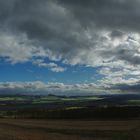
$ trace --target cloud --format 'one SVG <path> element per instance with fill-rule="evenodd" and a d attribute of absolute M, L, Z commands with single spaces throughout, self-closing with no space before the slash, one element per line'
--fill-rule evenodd
<path fill-rule="evenodd" d="M 122 32 L 118 30 L 115 30 L 110 33 L 110 37 L 113 39 L 117 39 L 120 38 L 125 37 L 125 34 Z"/>
<path fill-rule="evenodd" d="M 115 29 L 117 28 L 125 30 L 137 31 L 139 28 L 139 21 L 140 13 L 139 9 L 140 1 L 138 0 L 130 1 L 132 0 L 103 0 L 105 1 L 99 0 L 90 0 L 86 1 L 82 0 L 78 0 L 75 2 L 74 0 L 68 1 L 70 0 L 62 1 L 64 0 L 60 0 L 62 4 L 71 10 L 76 18 L 82 23 L 82 25 L 87 27 L 92 26 L 93 22 L 97 28 L 102 28 Z"/>
<path fill-rule="evenodd" d="M 108 90 L 115 90 L 113 91 L 118 90 L 122 93 L 132 93 L 130 94 L 134 93 L 132 94 L 136 93 L 139 94 L 140 90 L 140 80 L 137 80 L 132 78 L 128 80 L 130 81 L 129 82 L 126 80 L 120 79 L 121 82 L 119 84 L 118 82 L 114 84 L 109 84 L 111 85 L 106 88 Z"/>
<path fill-rule="evenodd" d="M 8 32 L 9 33 L 5 32 L 0 32 L 0 56 L 5 58 L 5 60 L 11 62 L 12 64 L 17 63 L 21 63 L 29 61 L 33 56 L 35 51 L 34 47 L 31 42 L 32 41 L 28 40 L 25 34 L 15 35 Z"/>
<path fill-rule="evenodd" d="M 30 95 L 45 95 L 52 94 L 56 95 L 75 96 L 79 96 L 77 95 L 84 96 L 92 95 L 111 94 L 118 94 L 131 93 L 136 93 L 138 94 L 140 90 L 140 81 L 132 78 L 129 81 L 121 79 L 117 79 L 115 84 L 115 80 L 114 79 L 114 83 L 107 81 L 99 85 L 94 83 L 84 84 L 73 84 L 55 83 L 44 83 L 40 81 L 28 82 L 1 82 L 0 85 L 0 94 L 8 94 Z M 119 83 L 118 80 L 122 82 Z"/>
<path fill-rule="evenodd" d="M 34 61 L 33 64 L 46 68 L 56 72 L 62 72 L 66 70 L 53 61 L 60 61 L 61 63 L 65 63 L 69 65 L 81 65 L 95 67 L 100 67 L 99 73 L 104 77 L 99 83 L 102 84 L 109 80 L 117 84 L 116 82 L 120 83 L 124 81 L 130 82 L 132 78 L 136 80 L 139 78 L 140 64 L 140 24 L 139 26 L 140 18 L 140 0 L 89 0 L 88 1 L 82 0 L 39 0 L 27 0 L 29 1 L 21 0 L 0 0 L 0 56 L 5 58 L 6 61 L 10 61 L 12 63 L 22 63 L 30 61 Z M 44 58 L 48 58 L 55 63 L 37 62 L 38 57 Z"/>
<path fill-rule="evenodd" d="M 25 44 L 29 40 L 34 42 L 34 48 L 40 49 L 44 52 L 43 56 L 49 57 L 51 59 L 63 59 L 65 63 L 68 63 L 73 65 L 78 64 L 90 65 L 94 66 L 98 65 L 102 65 L 102 61 L 110 59 L 114 56 L 118 59 L 129 62 L 134 61 L 131 63 L 137 63 L 138 56 L 133 56 L 137 52 L 136 48 L 135 50 L 124 47 L 130 45 L 131 41 L 126 41 L 129 36 L 128 33 L 135 33 L 139 28 L 139 8 L 140 2 L 136 0 L 134 2 L 123 0 L 125 1 L 117 1 L 105 0 L 104 2 L 100 0 L 90 0 L 86 2 L 84 0 L 78 1 L 72 1 L 52 0 L 43 0 L 39 1 L 35 0 L 29 0 L 28 2 L 23 0 L 6 0 L 6 2 L 1 1 L 1 28 L 10 31 L 15 34 L 17 32 L 26 34 L 28 40 L 24 40 Z M 119 38 L 113 41 L 112 38 Z M 108 48 L 113 45 L 110 51 Z M 123 41 L 124 36 L 128 36 Z M 102 57 L 102 56 L 103 53 L 107 55 Z M 109 33 L 110 37 L 106 34 Z M 127 56 L 122 56 L 125 54 Z M 132 60 L 127 58 L 132 58 Z M 33 52 L 36 56 L 35 52 Z M 108 54 L 112 54 L 111 56 Z M 120 56 L 117 55 L 120 54 Z"/>
<path fill-rule="evenodd" d="M 99 89 L 97 85 L 95 84 L 79 84 L 71 85 L 60 83 L 44 83 L 40 81 L 36 81 L 34 82 L 1 82 L 0 85 L 0 94 L 11 94 L 28 95 L 32 94 L 34 95 L 45 94 L 43 95 L 51 94 L 49 93 L 56 95 L 64 95 L 68 96 L 73 95 L 73 96 L 82 95 L 91 95 L 100 93 L 104 94 L 101 92 L 104 90 Z"/>
<path fill-rule="evenodd" d="M 43 59 L 35 59 L 35 61 L 34 59 L 32 63 L 35 65 L 39 66 L 40 67 L 49 68 L 51 71 L 56 72 L 63 72 L 67 69 L 65 68 L 64 68 L 60 66 L 59 67 L 56 63 L 50 62 L 52 63 L 45 63 Z"/>

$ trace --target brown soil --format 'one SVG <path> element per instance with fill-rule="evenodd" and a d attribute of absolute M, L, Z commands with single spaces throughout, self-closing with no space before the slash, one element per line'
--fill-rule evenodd
<path fill-rule="evenodd" d="M 117 121 L 80 121 L 52 120 L 29 120 L 9 119 L 0 119 L 0 140 L 130 140 L 139 140 L 140 121 L 138 120 Z"/>

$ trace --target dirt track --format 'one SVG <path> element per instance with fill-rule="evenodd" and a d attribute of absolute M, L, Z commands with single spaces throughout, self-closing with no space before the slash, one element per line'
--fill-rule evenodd
<path fill-rule="evenodd" d="M 6 119 L 0 119 L 0 140 L 128 140 L 139 140 L 140 121 L 138 120 L 118 121 L 78 121 L 48 120 L 26 120 Z"/>

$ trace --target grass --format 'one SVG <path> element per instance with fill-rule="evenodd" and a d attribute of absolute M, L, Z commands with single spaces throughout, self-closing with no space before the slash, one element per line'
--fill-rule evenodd
<path fill-rule="evenodd" d="M 77 101 L 90 100 L 102 100 L 103 98 L 91 96 L 92 97 L 84 97 L 70 98 L 63 98 L 60 100 L 67 101 Z"/>
<path fill-rule="evenodd" d="M 19 97 L 13 96 L 15 97 L 0 97 L 0 101 L 25 101 L 30 99 L 32 102 L 33 103 L 40 103 L 38 102 L 42 103 L 43 101 L 43 103 L 47 102 L 45 103 L 49 102 L 53 102 L 68 101 L 78 101 L 93 100 L 99 100 L 103 99 L 95 96 L 94 98 L 94 96 L 88 97 L 75 97 L 77 98 L 71 97 L 63 97 L 49 96 L 44 96 L 33 98 L 27 97 L 29 98 L 25 97 Z"/>
<path fill-rule="evenodd" d="M 65 110 L 69 110 L 78 109 L 86 108 L 84 107 L 66 107 Z"/>
<path fill-rule="evenodd" d="M 140 100 L 128 100 L 128 104 L 133 105 L 140 105 Z"/>
<path fill-rule="evenodd" d="M 49 96 L 45 97 L 37 98 L 33 99 L 32 103 L 35 104 L 44 103 L 48 103 L 63 102 L 72 102 L 70 101 L 76 102 L 87 101 L 94 100 L 92 101 L 101 100 L 104 98 L 94 97 L 95 96 L 91 97 L 93 96 L 89 97 L 79 97 L 75 98 L 71 97 L 60 97 Z"/>
<path fill-rule="evenodd" d="M 24 97 L 18 97 L 14 96 L 16 97 L 0 97 L 0 101 L 23 101 L 28 99 Z"/>

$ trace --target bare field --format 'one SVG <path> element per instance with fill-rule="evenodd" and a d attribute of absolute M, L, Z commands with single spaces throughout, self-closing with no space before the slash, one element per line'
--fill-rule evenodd
<path fill-rule="evenodd" d="M 81 121 L 75 120 L 31 120 L 11 119 L 0 119 L 0 140 L 139 140 L 140 136 L 140 121 L 138 120 L 115 121 L 91 121 L 83 120 L 85 121 L 79 120 Z"/>

